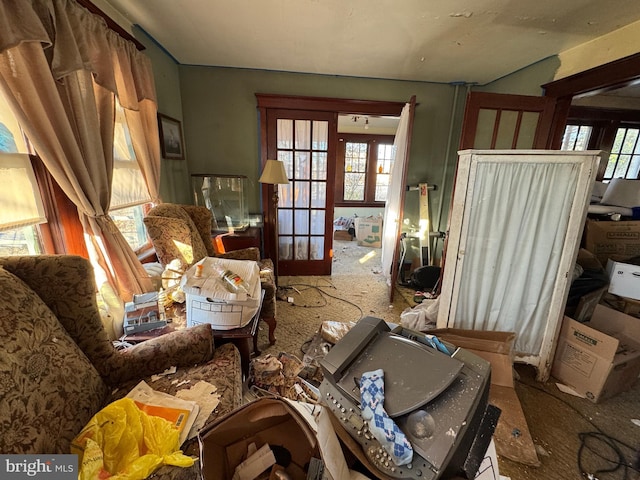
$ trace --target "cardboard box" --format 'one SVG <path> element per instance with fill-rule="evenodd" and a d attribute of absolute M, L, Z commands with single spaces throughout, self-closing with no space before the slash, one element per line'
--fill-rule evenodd
<path fill-rule="evenodd" d="M 308 477 L 302 467 L 309 464 L 312 458 L 321 458 L 317 437 L 311 427 L 298 411 L 286 399 L 277 397 L 271 398 L 265 397 L 253 401 L 242 406 L 206 427 L 198 434 L 201 446 L 200 456 L 202 468 L 202 479 L 208 480 L 231 479 L 236 469 L 243 461 L 251 444 L 260 449 L 266 445 L 283 447 L 290 453 L 290 462 L 285 470 L 291 480 L 304 480 Z M 242 475 L 238 478 L 247 478 Z"/>
<path fill-rule="evenodd" d="M 186 295 L 186 318 L 188 327 L 206 323 L 212 324 L 213 329 L 226 330 L 242 327 L 248 324 L 258 311 L 261 304 L 261 288 L 258 263 L 254 261 L 225 259 L 216 257 L 207 257 L 193 265 L 184 275 L 180 284 Z M 248 284 L 249 294 L 230 292 L 225 285 L 224 281 L 215 270 L 217 264 L 240 276 Z M 197 277 L 198 265 L 202 265 L 202 271 Z"/>
<path fill-rule="evenodd" d="M 599 221 L 588 219 L 585 226 L 584 247 L 589 251 L 596 255 L 602 265 L 606 265 L 609 258 L 613 256 L 628 258 L 635 256 L 640 255 L 640 221 Z"/>
<path fill-rule="evenodd" d="M 382 225 L 383 219 L 379 216 L 371 216 L 367 217 L 357 217 L 355 220 L 355 225 L 356 237 L 358 245 L 376 248 L 380 248 L 382 243 Z"/>
<path fill-rule="evenodd" d="M 640 320 L 602 305 L 597 305 L 590 322 L 580 323 L 568 317 L 564 318 L 551 373 L 558 381 L 570 387 L 577 393 L 596 403 L 629 389 L 640 375 Z"/>
<path fill-rule="evenodd" d="M 634 299 L 640 299 L 640 266 L 630 264 L 616 261 L 609 259 L 607 265 L 607 271 L 610 281 L 608 292 L 623 297 Z"/>
<path fill-rule="evenodd" d="M 490 403 L 500 408 L 501 414 L 493 437 L 498 455 L 523 464 L 533 466 L 539 466 L 540 464 L 522 407 L 514 387 L 513 372 L 513 350 L 516 334 L 511 332 L 483 331 L 450 328 L 432 330 L 427 333 L 436 334 L 440 339 L 467 350 L 490 362 L 491 366 L 491 384 L 489 398 Z M 512 432 L 516 428 L 520 431 L 520 435 L 516 437 Z"/>
<path fill-rule="evenodd" d="M 351 241 L 353 240 L 353 236 L 351 234 L 348 230 L 336 229 L 334 232 L 334 240 L 338 240 Z"/>

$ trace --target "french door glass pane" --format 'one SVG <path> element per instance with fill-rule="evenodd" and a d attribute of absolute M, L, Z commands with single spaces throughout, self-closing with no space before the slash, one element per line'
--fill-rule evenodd
<path fill-rule="evenodd" d="M 326 204 L 326 182 L 312 182 L 311 189 L 311 208 L 324 208 Z"/>
<path fill-rule="evenodd" d="M 295 181 L 295 202 L 294 206 L 297 208 L 310 208 L 310 182 L 304 181 Z"/>
<path fill-rule="evenodd" d="M 309 260 L 309 239 L 306 237 L 297 237 L 295 244 L 295 260 Z"/>
<path fill-rule="evenodd" d="M 311 241 L 310 256 L 311 260 L 324 260 L 324 237 L 311 237 Z"/>
<path fill-rule="evenodd" d="M 293 260 L 293 237 L 287 236 L 285 237 L 280 235 L 279 240 L 279 260 Z"/>
<path fill-rule="evenodd" d="M 278 231 L 280 235 L 291 235 L 293 232 L 293 214 L 291 209 L 286 209 L 278 208 Z"/>
<path fill-rule="evenodd" d="M 297 209 L 299 210 L 295 210 L 294 235 L 309 235 L 309 210 L 303 210 Z"/>
<path fill-rule="evenodd" d="M 295 120 L 295 150 L 306 150 L 310 149 L 311 141 L 311 121 L 307 120 Z"/>
<path fill-rule="evenodd" d="M 293 152 L 289 151 L 278 151 L 278 159 L 284 163 L 286 173 L 288 178 L 293 178 Z"/>
<path fill-rule="evenodd" d="M 287 119 L 277 119 L 277 149 L 291 149 L 293 146 L 293 120 Z"/>
<path fill-rule="evenodd" d="M 309 179 L 311 174 L 310 156 L 309 152 L 302 152 L 296 151 L 295 156 L 295 179 Z"/>
<path fill-rule="evenodd" d="M 293 206 L 293 183 L 282 185 L 277 185 L 279 194 L 278 195 L 279 199 L 278 203 L 279 207 L 285 207 L 289 208 Z"/>
<path fill-rule="evenodd" d="M 327 172 L 327 152 L 312 152 L 312 179 L 317 180 L 325 180 Z"/>
<path fill-rule="evenodd" d="M 310 233 L 313 235 L 320 235 L 324 233 L 325 214 L 324 210 L 311 210 L 311 226 Z"/>
<path fill-rule="evenodd" d="M 328 122 L 324 121 L 313 121 L 313 137 L 312 150 L 328 150 Z"/>

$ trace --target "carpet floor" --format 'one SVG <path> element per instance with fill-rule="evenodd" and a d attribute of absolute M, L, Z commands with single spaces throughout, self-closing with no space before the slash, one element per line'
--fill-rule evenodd
<path fill-rule="evenodd" d="M 535 380 L 535 369 L 518 363 L 515 367 L 516 375 L 516 392 L 523 408 L 540 463 L 538 467 L 527 466 L 502 457 L 498 457 L 500 474 L 513 480 L 585 480 L 580 473 L 580 466 L 599 480 L 638 480 L 640 463 L 640 382 L 636 382 L 630 390 L 598 404 L 560 392 L 553 381 L 542 383 Z M 278 301 L 276 344 L 269 346 L 266 325 L 260 324 L 258 343 L 262 355 L 284 352 L 303 358 L 303 347 L 318 331 L 322 322 L 326 320 L 354 322 L 365 316 L 372 316 L 399 324 L 401 311 L 414 306 L 412 290 L 396 286 L 393 302 L 389 303 L 389 289 L 380 270 L 380 250 L 358 246 L 356 242 L 334 241 L 335 254 L 331 276 L 311 276 L 279 277 L 280 293 L 290 301 Z M 594 435 L 583 434 L 596 431 Z M 599 470 L 612 471 L 594 473 Z"/>

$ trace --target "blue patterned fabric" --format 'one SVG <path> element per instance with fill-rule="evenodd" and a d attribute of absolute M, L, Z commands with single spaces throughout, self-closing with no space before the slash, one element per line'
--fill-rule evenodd
<path fill-rule="evenodd" d="M 363 373 L 360 384 L 362 417 L 369 423 L 369 429 L 373 435 L 392 458 L 395 464 L 399 466 L 412 462 L 413 448 L 405 435 L 388 415 L 384 409 L 384 373 L 382 369 Z"/>

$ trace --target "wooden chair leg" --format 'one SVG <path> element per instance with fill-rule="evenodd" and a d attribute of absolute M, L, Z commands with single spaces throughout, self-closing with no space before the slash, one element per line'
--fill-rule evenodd
<path fill-rule="evenodd" d="M 262 319 L 266 324 L 267 322 L 269 330 L 268 332 L 270 345 L 274 345 L 276 343 L 275 332 L 274 334 L 277 324 L 275 317 L 263 317 Z"/>

